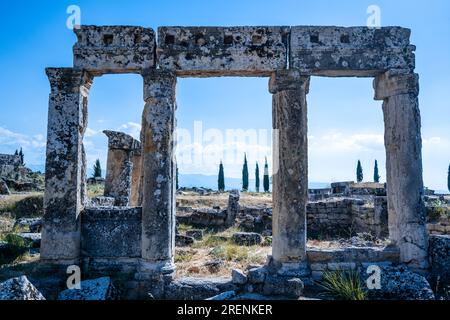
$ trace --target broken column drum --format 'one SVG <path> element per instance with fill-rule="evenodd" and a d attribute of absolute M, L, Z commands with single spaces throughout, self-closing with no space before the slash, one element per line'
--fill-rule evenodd
<path fill-rule="evenodd" d="M 141 143 L 130 136 L 130 135 L 120 132 L 105 130 L 104 133 L 108 138 L 108 154 L 104 196 L 115 198 L 115 206 L 128 206 L 131 204 L 132 196 L 133 175 L 140 174 L 140 162 L 135 168 L 134 163 L 140 161 L 136 158 L 135 153 L 140 154 Z M 138 183 L 140 181 L 134 181 L 134 183 Z"/>

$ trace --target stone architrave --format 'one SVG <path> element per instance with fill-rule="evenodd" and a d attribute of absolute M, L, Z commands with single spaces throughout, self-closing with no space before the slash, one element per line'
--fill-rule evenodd
<path fill-rule="evenodd" d="M 305 269 L 306 261 L 306 207 L 308 199 L 307 114 L 306 96 L 309 89 L 310 76 L 303 76 L 297 70 L 275 71 L 270 80 L 269 89 L 273 96 L 273 127 L 274 131 L 273 152 L 274 157 L 273 172 L 273 244 L 272 253 L 274 262 L 281 265 L 280 273 L 288 274 L 290 272 L 298 273 Z"/>
<path fill-rule="evenodd" d="M 411 268 L 422 270 L 428 268 L 428 239 L 426 229 L 426 216 L 423 199 L 422 154 L 421 125 L 418 98 L 419 89 L 418 80 L 418 75 L 406 70 L 391 70 L 377 77 L 374 82 L 375 94 L 375 100 L 383 100 L 383 108 L 385 127 L 385 138 L 387 182 L 388 212 L 389 235 L 392 241 L 400 248 L 400 261 L 408 264 Z"/>
<path fill-rule="evenodd" d="M 51 86 L 51 91 L 49 99 L 45 181 L 44 211 L 41 250 L 41 260 L 70 264 L 79 262 L 80 252 L 80 213 L 83 208 L 83 194 L 82 189 L 84 177 L 82 175 L 84 171 L 83 165 L 84 161 L 82 140 L 87 124 L 87 101 L 92 79 L 86 72 L 69 68 L 50 68 L 46 70 Z"/>

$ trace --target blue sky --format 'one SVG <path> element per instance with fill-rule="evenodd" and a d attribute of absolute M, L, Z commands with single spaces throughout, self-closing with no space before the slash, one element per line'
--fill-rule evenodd
<path fill-rule="evenodd" d="M 155 28 L 166 25 L 336 25 L 344 26 L 365 25 L 368 16 L 365 11 L 370 4 L 377 4 L 381 9 L 382 26 L 396 25 L 412 28 L 412 43 L 416 45 L 416 71 L 420 74 L 424 175 L 425 185 L 437 189 L 446 189 L 446 174 L 450 159 L 450 18 L 450 2 L 443 0 L 415 1 L 241 1 L 174 1 L 47 1 L 34 2 L 24 1 L 3 2 L 0 11 L 0 95 L 0 152 L 9 153 L 22 146 L 25 152 L 27 165 L 38 166 L 44 163 L 49 84 L 44 71 L 45 67 L 67 67 L 72 65 L 72 47 L 76 40 L 73 32 L 66 27 L 67 7 L 74 4 L 81 8 L 81 23 L 103 25 L 138 25 Z M 383 181 L 385 177 L 381 102 L 373 101 L 372 79 L 331 79 L 313 77 L 308 98 L 310 181 L 322 182 L 353 179 L 357 160 L 361 158 L 367 180 L 371 179 L 374 159 L 378 159 Z M 224 133 L 229 129 L 254 129 L 258 134 L 256 143 L 249 141 L 239 144 L 212 144 L 212 149 L 221 147 L 242 157 L 241 152 L 249 152 L 251 169 L 256 161 L 263 161 L 265 153 L 270 156 L 270 148 L 260 132 L 271 132 L 271 97 L 268 92 L 266 78 L 210 78 L 206 79 L 179 79 L 177 90 L 178 127 L 193 133 L 195 121 L 202 121 L 203 132 L 213 129 Z M 143 106 L 141 77 L 136 75 L 117 75 L 96 78 L 91 93 L 89 108 L 89 129 L 85 139 L 90 167 L 97 156 L 104 164 L 106 160 L 106 139 L 100 132 L 105 129 L 118 129 L 137 135 Z M 220 154 L 212 152 L 210 158 L 194 163 L 180 163 L 181 173 L 216 174 Z M 241 168 L 239 161 L 234 161 L 225 166 L 226 176 L 239 177 Z M 183 148 L 195 147 L 195 143 L 180 143 Z"/>

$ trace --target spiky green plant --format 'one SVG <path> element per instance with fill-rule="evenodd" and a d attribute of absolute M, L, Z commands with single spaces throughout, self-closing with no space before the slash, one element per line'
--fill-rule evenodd
<path fill-rule="evenodd" d="M 338 270 L 336 271 L 325 271 L 322 276 L 323 278 L 322 282 L 319 284 L 325 291 L 336 299 L 341 300 L 367 300 L 367 293 L 363 286 L 358 271 L 346 271 Z"/>

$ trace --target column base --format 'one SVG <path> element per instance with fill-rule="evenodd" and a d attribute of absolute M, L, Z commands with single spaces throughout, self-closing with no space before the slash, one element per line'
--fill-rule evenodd
<path fill-rule="evenodd" d="M 312 274 L 306 261 L 292 262 L 284 262 L 276 261 L 273 257 L 269 255 L 267 259 L 267 269 L 271 274 L 286 277 L 294 277 L 303 278 L 308 277 Z"/>
<path fill-rule="evenodd" d="M 176 268 L 175 264 L 171 261 L 163 262 L 152 262 L 145 260 L 139 260 L 138 269 L 137 273 L 135 275 L 135 280 L 148 280 L 155 279 L 155 277 L 162 276 L 167 279 L 173 279 L 175 276 Z"/>
<path fill-rule="evenodd" d="M 172 261 L 164 262 L 152 262 L 140 259 L 138 267 L 138 270 L 135 275 L 135 278 L 138 282 L 138 295 L 139 299 L 165 299 L 165 288 L 174 280 L 176 268 Z"/>

